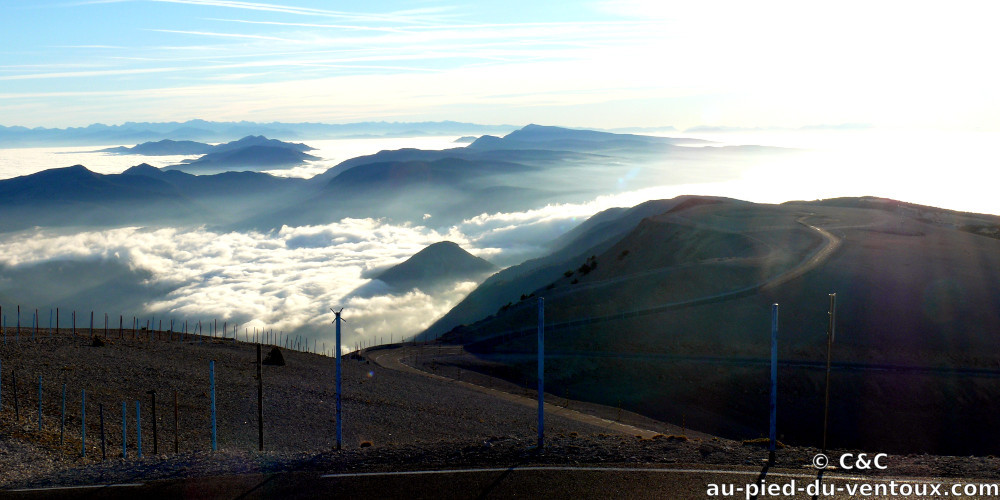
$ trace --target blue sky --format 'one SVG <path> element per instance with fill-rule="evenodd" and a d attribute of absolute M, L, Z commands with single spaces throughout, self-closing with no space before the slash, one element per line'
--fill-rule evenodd
<path fill-rule="evenodd" d="M 405 0 L 360 2 L 193 0 L 43 0 L 31 2 L 0 0 L 0 124 L 59 127 L 104 122 L 184 120 L 188 119 L 321 122 L 453 120 L 509 124 L 542 123 L 592 127 L 724 125 L 746 127 L 796 127 L 821 124 L 864 123 L 878 126 L 1000 130 L 1000 87 L 992 53 L 1000 39 L 991 23 L 992 4 L 983 2 L 936 4 L 848 1 L 829 4 L 783 1 L 742 2 L 711 0 L 700 2 L 629 1 L 465 2 Z"/>

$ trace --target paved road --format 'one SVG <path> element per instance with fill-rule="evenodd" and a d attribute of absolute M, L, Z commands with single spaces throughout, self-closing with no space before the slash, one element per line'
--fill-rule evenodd
<path fill-rule="evenodd" d="M 741 488 L 731 496 L 717 495 L 713 498 L 748 498 L 745 485 L 758 483 L 760 471 L 749 468 L 721 469 L 697 468 L 589 467 L 527 466 L 523 467 L 453 470 L 376 473 L 313 473 L 300 472 L 266 475 L 249 475 L 156 481 L 130 486 L 0 492 L 0 497 L 16 499 L 139 499 L 143 500 L 197 498 L 244 499 L 285 498 L 369 498 L 392 499 L 452 498 L 458 499 L 555 498 L 594 499 L 622 498 L 705 499 L 712 484 Z M 820 484 L 836 489 L 834 495 L 821 495 L 822 498 L 875 498 L 871 495 L 849 494 L 847 488 L 851 487 L 908 484 L 910 488 L 936 485 L 949 489 L 955 480 L 916 478 L 870 478 L 827 473 Z M 787 488 L 789 484 L 801 489 L 791 496 L 763 495 L 759 498 L 812 498 L 807 489 L 818 479 L 816 471 L 808 469 L 771 469 L 764 482 Z M 878 495 L 878 498 L 916 498 L 911 496 Z"/>

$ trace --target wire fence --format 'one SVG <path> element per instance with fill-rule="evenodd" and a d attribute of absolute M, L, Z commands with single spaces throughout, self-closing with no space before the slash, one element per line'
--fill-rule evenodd
<path fill-rule="evenodd" d="M 254 363 L 247 353 L 281 347 L 286 355 L 291 352 L 329 357 L 335 356 L 335 347 L 317 339 L 267 328 L 250 328 L 224 320 L 195 320 L 117 315 L 52 308 L 44 327 L 40 310 L 16 306 L 0 307 L 0 430 L 13 436 L 88 459 L 133 458 L 172 452 L 217 449 L 220 438 L 239 448 L 258 440 L 256 448 L 264 450 L 262 411 L 263 397 L 248 405 L 246 395 L 254 389 L 262 397 L 260 363 L 268 363 L 268 357 L 257 355 L 257 373 L 248 370 Z M 171 366 L 165 349 L 193 349 L 183 368 Z M 73 354 L 80 348 L 106 348 L 107 355 L 99 361 Z M 269 425 L 272 431 L 287 428 L 283 412 L 275 412 Z M 244 432 L 248 420 L 261 434 Z M 304 448 L 318 443 L 301 443 Z M 216 381 L 216 361 L 220 364 Z"/>

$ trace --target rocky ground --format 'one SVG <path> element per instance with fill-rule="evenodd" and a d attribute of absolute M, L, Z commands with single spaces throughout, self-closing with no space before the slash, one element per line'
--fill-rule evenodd
<path fill-rule="evenodd" d="M 536 410 L 529 405 L 492 396 L 489 391 L 474 390 L 467 383 L 534 397 L 530 391 L 473 371 L 460 372 L 454 365 L 433 366 L 438 347 L 408 348 L 407 363 L 436 377 L 387 368 L 366 355 L 344 357 L 344 436 L 342 450 L 335 450 L 334 359 L 314 354 L 283 351 L 287 366 L 263 366 L 265 451 L 257 451 L 255 346 L 229 340 L 173 339 L 141 340 L 113 335 L 97 348 L 89 337 L 62 333 L 33 340 L 25 336 L 0 347 L 0 398 L 0 488 L 139 481 L 194 476 L 301 470 L 327 471 L 420 469 L 465 466 L 511 466 L 519 464 L 715 464 L 759 468 L 768 454 L 758 443 L 721 439 L 619 410 L 549 396 L 550 403 L 650 431 L 643 437 L 551 412 L 546 422 L 547 442 L 540 454 L 536 447 Z M 992 457 L 940 457 L 915 455 L 890 457 L 887 473 L 899 475 L 1000 478 L 1000 459 Z M 785 447 L 777 452 L 777 467 L 803 468 L 818 450 Z M 215 360 L 218 451 L 211 451 L 209 360 Z M 157 390 L 157 453 L 153 453 L 151 396 L 146 391 Z M 82 457 L 80 395 L 86 389 L 86 457 Z M 137 458 L 135 401 L 140 402 L 143 458 Z M 122 402 L 126 404 L 127 457 L 122 456 Z M 38 426 L 38 379 L 42 380 L 42 427 Z M 14 376 L 16 370 L 19 419 L 14 417 Z M 174 433 L 174 392 L 178 397 L 178 433 Z M 66 420 L 62 428 L 62 386 L 66 386 Z M 102 460 L 100 408 L 104 411 L 104 455 Z"/>

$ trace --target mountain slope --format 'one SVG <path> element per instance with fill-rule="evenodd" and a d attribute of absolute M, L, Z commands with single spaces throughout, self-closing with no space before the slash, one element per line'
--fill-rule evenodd
<path fill-rule="evenodd" d="M 453 242 L 445 241 L 433 244 L 423 249 L 405 261 L 379 274 L 376 278 L 398 289 L 407 289 L 418 288 L 425 291 L 445 285 L 449 285 L 458 281 L 478 281 L 485 275 L 495 271 L 497 267 L 487 261 L 469 253 Z"/>
<path fill-rule="evenodd" d="M 749 439 L 766 428 L 771 303 L 780 303 L 779 350 L 779 407 L 789 416 L 780 423 L 785 442 L 815 444 L 821 417 L 829 293 L 837 293 L 837 333 L 834 348 L 834 385 L 831 394 L 830 440 L 839 446 L 876 448 L 892 452 L 988 453 L 984 443 L 1000 437 L 988 417 L 1000 410 L 1000 388 L 993 383 L 1000 359 L 992 355 L 1000 330 L 1000 241 L 981 228 L 1000 228 L 1000 217 L 961 213 L 873 198 L 766 205 L 729 201 L 714 203 L 689 202 L 649 218 L 551 281 L 541 268 L 521 283 L 544 283 L 520 294 L 545 297 L 546 351 L 555 357 L 547 367 L 547 387 L 630 409 L 665 420 L 696 422 L 699 430 Z M 525 374 L 531 373 L 536 312 L 535 300 L 527 300 L 504 307 L 488 317 L 445 335 L 491 360 L 505 362 Z M 496 284 L 502 272 L 471 294 L 470 299 Z"/>
<path fill-rule="evenodd" d="M 171 166 L 167 170 L 179 170 L 193 172 L 216 173 L 232 169 L 249 170 L 265 168 L 284 167 L 299 165 L 311 160 L 318 160 L 319 158 L 299 151 L 278 147 L 254 145 L 232 150 L 209 153 L 197 159 L 184 164 Z"/>
<path fill-rule="evenodd" d="M 565 150 L 585 152 L 611 150 L 618 150 L 663 149 L 678 145 L 701 145 L 711 143 L 703 140 L 680 138 L 670 138 L 629 134 L 621 134 L 588 130 L 572 129 L 531 124 L 500 138 L 488 135 L 478 138 L 469 145 L 468 149 L 485 150 L 514 149 L 536 149 Z"/>
<path fill-rule="evenodd" d="M 142 164 L 130 168 L 121 174 L 98 174 L 78 165 L 71 167 L 46 170 L 33 174 L 0 181 L 0 231 L 12 231 L 36 226 L 45 227 L 85 226 L 92 227 L 119 227 L 132 224 L 158 224 L 194 225 L 221 224 L 244 218 L 250 213 L 260 211 L 258 198 L 262 195 L 270 196 L 270 204 L 291 203 L 312 191 L 307 182 L 301 179 L 281 178 L 255 172 L 234 172 L 197 176 L 178 171 L 163 171 L 147 164 Z"/>
<path fill-rule="evenodd" d="M 117 147 L 100 150 L 100 152 L 105 152 L 119 154 L 135 154 L 151 156 L 166 155 L 199 155 L 208 153 L 212 151 L 213 145 L 192 141 L 176 141 L 168 139 L 158 141 L 142 143 L 132 147 Z"/>
<path fill-rule="evenodd" d="M 634 228 L 645 218 L 665 212 L 686 201 L 690 197 L 679 197 L 674 199 L 649 201 L 628 209 L 612 208 L 593 216 L 555 241 L 550 247 L 556 249 L 550 254 L 503 270 L 490 278 L 425 331 L 423 335 L 430 338 L 440 335 L 459 325 L 473 322 L 495 313 L 501 307 L 509 303 L 517 302 L 522 295 L 528 294 L 561 278 L 567 270 L 572 270 L 584 263 L 588 256 L 602 253 L 611 245 Z"/>
<path fill-rule="evenodd" d="M 36 226 L 90 226 L 123 225 L 144 221 L 163 221 L 170 217 L 182 218 L 189 217 L 195 213 L 176 186 L 162 180 L 144 176 L 104 175 L 93 172 L 80 165 L 48 170 L 25 176 L 0 180 L 0 197 L 5 201 L 0 206 L 0 231 L 11 231 Z"/>

